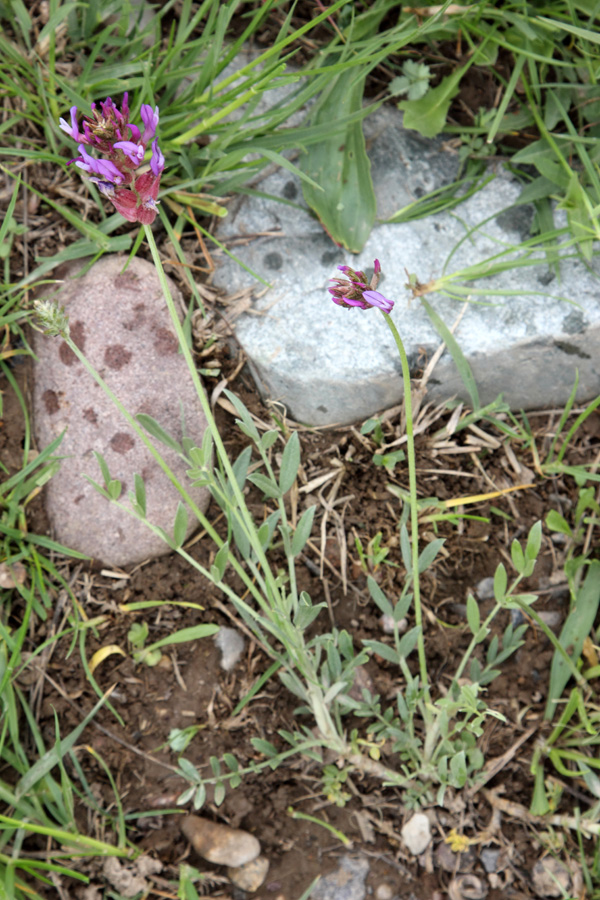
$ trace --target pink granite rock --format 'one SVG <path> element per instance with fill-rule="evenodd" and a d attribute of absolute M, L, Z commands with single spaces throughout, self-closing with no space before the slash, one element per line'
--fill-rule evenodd
<path fill-rule="evenodd" d="M 125 419 L 97 385 L 62 339 L 35 334 L 34 347 L 38 360 L 35 366 L 34 408 L 35 430 L 39 447 L 43 448 L 67 427 L 67 431 L 57 452 L 63 459 L 59 473 L 47 484 L 47 509 L 55 540 L 108 564 L 124 566 L 169 552 L 168 545 L 145 526 L 107 501 L 84 479 L 85 473 L 101 484 L 103 479 L 92 451 L 99 451 L 106 460 L 112 477 L 122 481 L 121 501 L 128 505 L 127 493 L 134 490 L 134 474 L 139 473 L 145 481 L 148 519 L 171 534 L 179 495 Z M 173 330 L 154 266 L 136 257 L 122 274 L 127 257 L 105 256 L 78 279 L 71 268 L 54 298 L 64 305 L 69 316 L 72 338 L 132 415 L 149 413 L 178 441 L 182 436 L 182 408 L 186 435 L 200 446 L 207 424 Z M 203 511 L 210 500 L 206 489 L 190 488 L 185 464 L 175 452 L 158 443 L 162 455 Z M 169 283 L 175 301 L 180 298 L 176 286 Z M 190 515 L 190 532 L 194 524 Z"/>

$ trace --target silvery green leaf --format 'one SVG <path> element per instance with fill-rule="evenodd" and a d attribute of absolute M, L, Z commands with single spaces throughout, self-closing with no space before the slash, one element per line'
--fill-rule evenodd
<path fill-rule="evenodd" d="M 312 528 L 314 518 L 316 511 L 316 505 L 312 505 L 305 510 L 300 519 L 293 537 L 291 547 L 291 553 L 294 558 L 300 554 L 309 538 Z"/>
<path fill-rule="evenodd" d="M 183 452 L 182 445 L 171 436 L 165 430 L 152 416 L 142 413 L 134 417 L 138 422 L 150 435 L 179 454 Z"/>
<path fill-rule="evenodd" d="M 140 475 L 136 473 L 134 477 L 135 501 L 142 515 L 146 517 L 146 493 L 144 481 Z"/>
<path fill-rule="evenodd" d="M 225 542 L 220 548 L 216 555 L 210 572 L 212 573 L 213 568 L 216 576 L 215 581 L 221 581 L 229 560 L 230 546 L 228 542 Z"/>
<path fill-rule="evenodd" d="M 238 487 L 242 490 L 246 481 L 247 473 L 252 454 L 252 447 L 246 447 L 239 455 L 232 467 Z"/>
<path fill-rule="evenodd" d="M 284 449 L 282 456 L 279 478 L 279 486 L 283 496 L 293 485 L 297 475 L 300 463 L 300 444 L 299 437 L 297 432 L 293 432 Z"/>
<path fill-rule="evenodd" d="M 384 615 L 392 617 L 394 613 L 394 608 L 383 592 L 380 587 L 372 576 L 368 574 L 367 579 L 367 585 L 372 598 L 378 607 Z"/>
<path fill-rule="evenodd" d="M 260 440 L 260 444 L 263 450 L 266 451 L 276 442 L 278 438 L 280 433 L 277 429 L 273 429 L 266 432 L 262 435 Z"/>
<path fill-rule="evenodd" d="M 238 425 L 243 432 L 257 443 L 260 443 L 260 435 L 253 421 L 251 414 L 238 396 L 232 392 L 226 389 L 224 393 L 235 408 L 240 416 L 241 421 L 236 420 Z"/>
<path fill-rule="evenodd" d="M 111 500 L 116 500 L 120 497 L 122 490 L 122 483 L 117 479 L 112 479 L 107 486 L 107 492 Z"/>
<path fill-rule="evenodd" d="M 478 634 L 480 626 L 480 613 L 478 604 L 473 595 L 470 592 L 467 598 L 466 612 L 468 625 L 474 637 Z"/>
<path fill-rule="evenodd" d="M 278 752 L 277 748 L 270 742 L 264 739 L 258 738 L 251 738 L 250 742 L 255 750 L 260 753 L 269 758 L 277 756 Z"/>
<path fill-rule="evenodd" d="M 525 556 L 529 561 L 536 561 L 541 547 L 542 535 L 542 524 L 539 520 L 530 528 L 525 551 Z"/>
<path fill-rule="evenodd" d="M 248 480 L 262 491 L 265 496 L 272 499 L 279 499 L 282 495 L 281 488 L 270 478 L 259 472 L 254 472 L 248 476 Z"/>
<path fill-rule="evenodd" d="M 178 504 L 173 527 L 173 542 L 176 549 L 182 546 L 186 537 L 188 522 L 188 516 L 186 508 L 180 500 Z"/>
<path fill-rule="evenodd" d="M 418 563 L 419 573 L 423 573 L 434 561 L 439 551 L 445 542 L 444 538 L 438 538 L 430 542 L 419 555 L 419 565 Z"/>
<path fill-rule="evenodd" d="M 363 640 L 363 645 L 367 648 L 371 650 L 377 655 L 386 660 L 395 664 L 399 664 L 399 658 L 395 648 L 376 640 Z"/>
<path fill-rule="evenodd" d="M 183 757 L 181 757 L 178 761 L 179 768 L 185 779 L 197 782 L 199 778 L 199 774 L 196 768 L 190 761 Z"/>
<path fill-rule="evenodd" d="M 217 782 L 214 789 L 214 804 L 218 807 L 222 804 L 225 798 L 226 794 L 226 790 L 225 786 L 223 782 Z"/>
<path fill-rule="evenodd" d="M 499 602 L 504 601 L 507 587 L 507 573 L 504 566 L 501 562 L 497 568 L 494 577 L 494 584 L 493 586 L 495 599 Z"/>
<path fill-rule="evenodd" d="M 399 643 L 398 652 L 399 656 L 406 658 L 415 648 L 417 644 L 419 636 L 421 630 L 419 626 L 415 626 L 404 634 Z"/>
<path fill-rule="evenodd" d="M 518 574 L 523 574 L 525 566 L 525 557 L 520 543 L 516 539 L 512 541 L 511 548 L 511 557 L 513 565 Z"/>
<path fill-rule="evenodd" d="M 199 810 L 204 804 L 206 799 L 206 789 L 204 784 L 200 784 L 197 789 L 194 798 L 193 805 L 195 810 Z"/>

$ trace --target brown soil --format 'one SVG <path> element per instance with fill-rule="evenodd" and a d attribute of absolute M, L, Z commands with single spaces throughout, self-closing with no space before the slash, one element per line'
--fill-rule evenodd
<path fill-rule="evenodd" d="M 219 653 L 211 639 L 180 645 L 166 653 L 157 668 L 133 664 L 126 635 L 133 621 L 147 620 L 152 641 L 198 621 L 245 627 L 209 584 L 175 554 L 122 573 L 58 559 L 57 563 L 85 617 L 104 617 L 98 629 L 89 631 L 82 651 L 88 662 L 99 648 L 118 644 L 128 655 L 107 657 L 93 673 L 100 691 L 114 687 L 110 702 L 96 715 L 76 753 L 103 816 L 83 802 L 76 813 L 82 831 L 114 841 L 110 822 L 116 811 L 114 794 L 103 767 L 111 770 L 128 821 L 130 841 L 156 856 L 165 866 L 153 883 L 158 896 L 171 896 L 180 863 L 187 860 L 205 872 L 211 896 L 229 896 L 222 869 L 203 862 L 190 849 L 180 831 L 181 810 L 175 800 L 188 784 L 174 773 L 178 756 L 164 746 L 172 729 L 201 726 L 183 755 L 207 775 L 209 757 L 233 752 L 241 766 L 260 758 L 249 741 L 255 736 L 284 747 L 278 731 L 298 727 L 294 698 L 272 677 L 240 714 L 235 708 L 270 662 L 252 639 L 241 661 L 229 674 L 219 668 Z M 368 885 L 390 884 L 399 897 L 429 898 L 447 890 L 453 876 L 434 862 L 451 828 L 502 849 L 505 867 L 489 897 L 530 896 L 530 872 L 541 851 L 534 827 L 507 813 L 492 834 L 485 834 L 497 813 L 490 804 L 512 801 L 528 809 L 532 787 L 529 765 L 535 740 L 548 729 L 542 721 L 552 652 L 546 637 L 532 625 L 523 646 L 502 668 L 502 675 L 488 687 L 487 702 L 506 716 L 507 725 L 490 718 L 480 743 L 489 766 L 513 748 L 529 730 L 531 734 L 480 793 L 454 796 L 446 809 L 436 809 L 433 847 L 417 863 L 399 842 L 400 828 L 410 815 L 397 790 L 354 775 L 346 787 L 353 797 L 343 809 L 329 803 L 322 793 L 317 764 L 297 758 L 259 776 L 247 776 L 217 809 L 210 793 L 204 814 L 257 834 L 272 866 L 258 897 L 298 898 L 316 875 L 328 872 L 347 849 L 321 825 L 289 817 L 288 808 L 316 817 L 342 831 L 352 841 L 352 854 L 366 854 L 370 865 Z M 391 475 L 371 462 L 375 446 L 354 427 L 320 432 L 301 429 L 304 484 L 341 461 L 344 472 L 334 495 L 343 499 L 326 524 L 324 545 L 318 537 L 332 488 L 324 487 L 311 543 L 299 567 L 299 587 L 330 608 L 320 627 L 348 628 L 358 648 L 364 638 L 383 639 L 379 615 L 370 598 L 354 546 L 355 533 L 364 545 L 379 531 L 391 554 L 374 574 L 389 597 L 398 595 L 404 575 L 398 545 L 398 505 L 385 488 L 388 482 L 407 487 L 404 464 Z M 564 480 L 535 478 L 531 488 L 467 508 L 485 519 L 438 527 L 446 541 L 443 554 L 424 579 L 426 645 L 432 684 L 439 689 L 447 685 L 469 640 L 464 611 L 466 596 L 508 556 L 511 539 L 525 536 L 530 526 L 558 503 L 567 509 L 575 497 L 573 486 Z M 443 499 L 483 493 L 519 482 L 504 446 L 471 449 L 457 439 L 449 449 L 431 436 L 448 418 L 447 414 L 417 440 L 421 495 Z M 56 714 L 63 737 L 77 725 L 97 700 L 70 636 L 54 642 L 38 667 L 27 669 L 21 683 L 35 709 L 46 746 L 54 744 Z M 569 597 L 561 573 L 561 550 L 545 535 L 539 564 L 527 588 L 541 592 L 535 609 L 566 612 Z M 1 457 L 11 469 L 18 465 L 22 439 L 22 416 L 11 390 L 6 391 Z M 64 591 L 55 593 L 56 609 L 46 622 L 34 621 L 26 650 L 31 650 L 64 627 L 71 605 Z M 366 667 L 375 692 L 392 703 L 399 681 L 394 667 L 374 656 Z M 600 444 L 600 417 L 596 413 L 580 432 L 569 462 L 593 460 Z M 243 369 L 229 385 L 262 421 L 269 417 Z M 201 603 L 204 612 L 172 605 L 132 615 L 120 607 L 140 600 Z M 219 410 L 221 428 L 234 457 L 244 445 L 229 413 Z M 580 787 L 566 783 L 560 812 L 593 802 Z M 552 433 L 557 414 L 531 415 L 540 448 Z M 225 375 L 240 367 L 226 342 L 215 347 Z M 206 565 L 212 552 L 206 537 L 191 542 L 190 553 Z M 401 435 L 399 410 L 383 426 L 387 444 Z M 29 529 L 44 533 L 46 523 L 40 502 L 30 515 Z M 258 521 L 270 511 L 257 492 L 249 498 Z M 78 863 L 96 885 L 104 882 L 96 866 Z M 23 388 L 28 385 L 28 366 L 22 363 L 14 368 Z M 532 469 L 532 457 L 513 445 L 521 464 Z M 84 897 L 77 886 L 62 883 L 67 897 Z M 485 879 L 481 864 L 474 855 L 469 870 Z M 14 604 L 9 624 L 19 620 L 19 603 Z M 499 617 L 496 630 L 505 628 L 508 612 Z M 424 524 L 422 543 L 435 537 Z M 70 776 L 80 785 L 76 770 L 68 764 Z M 384 749 L 384 762 L 396 765 Z"/>

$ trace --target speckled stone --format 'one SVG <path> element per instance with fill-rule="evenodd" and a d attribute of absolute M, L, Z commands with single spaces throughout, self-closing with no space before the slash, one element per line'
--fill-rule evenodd
<path fill-rule="evenodd" d="M 46 506 L 55 540 L 109 565 L 126 566 L 170 551 L 167 544 L 148 528 L 107 501 L 83 478 L 86 474 L 101 484 L 101 473 L 92 451 L 103 454 L 112 478 L 122 481 L 121 502 L 128 506 L 127 493 L 134 490 L 134 474 L 139 473 L 145 481 L 148 519 L 171 534 L 179 496 L 134 431 L 61 339 L 34 334 L 35 366 L 34 411 L 36 439 L 41 450 L 66 428 L 66 432 L 57 454 L 63 458 L 60 470 L 46 486 Z M 51 290 L 42 296 L 59 300 L 69 314 L 71 337 L 133 416 L 143 412 L 152 416 L 178 441 L 182 436 L 182 412 L 187 436 L 200 445 L 207 424 L 176 338 L 153 264 L 135 257 L 123 273 L 126 257 L 113 255 L 104 257 L 79 278 L 74 277 L 80 266 L 57 274 L 65 282 L 53 296 Z M 206 489 L 190 489 L 185 464 L 174 452 L 159 444 L 159 451 L 203 511 L 209 499 Z M 175 284 L 169 283 L 176 303 L 181 298 Z"/>

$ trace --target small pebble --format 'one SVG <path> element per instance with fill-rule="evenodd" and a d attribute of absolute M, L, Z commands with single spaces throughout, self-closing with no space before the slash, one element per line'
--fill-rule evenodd
<path fill-rule="evenodd" d="M 214 638 L 215 644 L 221 652 L 221 668 L 227 671 L 231 671 L 238 662 L 242 655 L 245 647 L 245 639 L 236 629 L 222 626 Z"/>
<path fill-rule="evenodd" d="M 267 875 L 269 867 L 269 861 L 265 856 L 260 856 L 255 859 L 237 868 L 227 868 L 227 874 L 231 882 L 237 887 L 247 892 L 254 892 L 262 885 Z"/>
<path fill-rule="evenodd" d="M 393 896 L 393 890 L 391 886 L 387 883 L 383 883 L 376 888 L 375 892 L 375 896 L 376 900 L 390 900 Z"/>
<path fill-rule="evenodd" d="M 495 873 L 497 870 L 500 853 L 500 849 L 486 848 L 482 850 L 479 858 L 487 874 Z"/>
<path fill-rule="evenodd" d="M 490 576 L 482 579 L 477 585 L 475 589 L 477 596 L 480 600 L 484 600 L 493 599 L 494 595 L 494 578 Z"/>
<path fill-rule="evenodd" d="M 557 627 L 560 625 L 562 618 L 562 614 L 558 611 L 542 611 L 538 613 L 540 618 L 548 627 L 553 628 Z"/>
<path fill-rule="evenodd" d="M 412 817 L 403 827 L 401 831 L 402 840 L 411 854 L 417 857 L 426 850 L 431 840 L 431 829 L 428 817 L 422 813 L 415 813 Z"/>
<path fill-rule="evenodd" d="M 549 855 L 536 862 L 532 872 L 532 878 L 533 886 L 537 896 L 541 898 L 558 898 L 570 895 L 573 887 L 571 876 L 566 866 L 560 861 Z"/>
<path fill-rule="evenodd" d="M 4 562 L 0 563 L 0 588 L 5 589 L 9 589 L 13 588 L 18 584 L 22 585 L 25 581 L 27 574 L 25 566 L 21 562 L 16 562 L 10 565 Z"/>
<path fill-rule="evenodd" d="M 260 853 L 260 844 L 256 837 L 245 831 L 214 822 L 203 817 L 188 814 L 183 820 L 181 826 L 183 833 L 199 855 L 211 862 L 235 868 L 245 865 L 258 857 Z"/>
<path fill-rule="evenodd" d="M 394 620 L 392 616 L 386 615 L 385 614 L 380 617 L 380 624 L 384 633 L 389 634 L 394 634 Z M 407 629 L 408 623 L 406 618 L 401 618 L 398 623 L 398 633 L 404 633 Z"/>
<path fill-rule="evenodd" d="M 525 621 L 525 617 L 521 609 L 512 609 L 510 612 L 511 624 L 513 627 L 517 627 Z"/>

